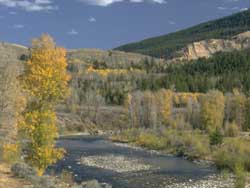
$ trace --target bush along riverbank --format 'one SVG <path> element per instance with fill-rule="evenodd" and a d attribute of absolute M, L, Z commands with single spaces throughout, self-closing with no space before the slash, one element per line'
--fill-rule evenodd
<path fill-rule="evenodd" d="M 138 146 L 142 147 L 146 149 L 159 151 L 165 153 L 172 154 L 176 156 L 180 156 L 199 163 L 206 164 L 213 164 L 222 172 L 226 171 L 234 173 L 236 182 L 235 183 L 235 188 L 243 188 L 247 183 L 249 175 L 250 169 L 250 140 L 246 137 L 225 137 L 218 131 L 213 132 L 209 134 L 196 130 L 191 131 L 189 130 L 181 130 L 166 128 L 164 129 L 130 129 L 122 131 L 110 137 L 111 140 L 115 142 L 120 142 L 127 143 L 131 145 Z"/>
<path fill-rule="evenodd" d="M 25 180 L 25 181 L 29 182 L 29 183 L 19 188 L 112 188 L 112 186 L 108 184 L 104 183 L 100 183 L 96 180 L 85 181 L 80 184 L 76 184 L 74 181 L 71 173 L 67 171 L 63 171 L 59 176 L 48 176 L 44 175 L 42 176 L 38 176 L 36 170 L 24 163 L 16 163 L 11 167 L 11 171 L 14 176 L 13 177 Z"/>

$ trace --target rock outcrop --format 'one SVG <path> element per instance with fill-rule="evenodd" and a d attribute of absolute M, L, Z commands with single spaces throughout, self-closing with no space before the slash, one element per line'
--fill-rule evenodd
<path fill-rule="evenodd" d="M 241 50 L 245 49 L 250 48 L 250 31 L 249 31 L 242 33 L 235 36 L 229 39 L 210 39 L 192 43 L 188 45 L 177 54 L 181 54 L 180 57 L 176 58 L 173 59 L 172 62 L 188 61 L 193 60 L 204 57 L 207 58 L 218 52 L 230 52 L 234 50 Z"/>

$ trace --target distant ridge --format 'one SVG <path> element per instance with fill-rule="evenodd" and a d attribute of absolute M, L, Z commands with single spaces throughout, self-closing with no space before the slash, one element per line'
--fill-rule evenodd
<path fill-rule="evenodd" d="M 173 33 L 157 37 L 146 39 L 142 41 L 124 45 L 119 47 L 115 48 L 115 50 L 122 50 L 120 51 L 139 53 L 155 57 L 159 57 L 167 59 L 171 59 L 179 56 L 178 51 L 180 50 L 189 44 L 199 41 L 210 39 L 226 39 L 249 30 L 250 30 L 250 9 L 219 19 L 203 23 L 196 26 Z"/>
<path fill-rule="evenodd" d="M 95 61 L 104 62 L 105 62 L 110 65 L 118 65 L 116 64 L 126 65 L 127 63 L 128 67 L 131 63 L 137 63 L 143 60 L 147 59 L 151 59 L 152 57 L 144 55 L 133 53 L 128 53 L 120 51 L 107 51 L 96 49 L 89 49 L 85 48 L 87 49 L 71 49 L 67 50 L 67 58 L 69 63 L 73 61 L 84 62 L 90 63 Z M 28 48 L 24 46 L 21 45 L 4 42 L 0 42 L 0 64 L 7 60 L 15 60 L 13 59 L 20 60 L 23 56 L 24 55 L 28 55 Z M 161 59 L 155 58 L 156 63 L 157 62 L 163 62 L 163 60 Z"/>

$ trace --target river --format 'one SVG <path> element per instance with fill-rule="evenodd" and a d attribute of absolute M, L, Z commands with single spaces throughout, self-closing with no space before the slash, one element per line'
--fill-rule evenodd
<path fill-rule="evenodd" d="M 115 188 L 149 188 L 156 187 L 161 188 L 172 183 L 196 181 L 205 178 L 210 175 L 215 174 L 216 170 L 213 168 L 199 165 L 185 159 L 156 153 L 149 152 L 145 150 L 127 147 L 113 143 L 103 137 L 87 136 L 71 136 L 65 137 L 59 139 L 58 144 L 59 147 L 63 147 L 67 152 L 64 158 L 55 165 L 49 168 L 49 172 L 53 170 L 54 173 L 59 173 L 64 169 L 71 171 L 76 181 L 79 182 L 89 180 L 96 179 L 100 182 L 110 183 Z M 80 163 L 81 158 L 96 157 L 106 157 L 104 156 L 110 157 L 111 164 L 115 163 L 116 157 L 123 157 L 127 160 L 135 161 L 130 166 L 135 168 L 136 162 L 152 167 L 149 169 L 145 169 L 137 171 L 127 171 L 121 172 L 107 168 L 101 168 L 97 166 L 89 165 L 84 163 Z M 118 161 L 118 166 L 123 163 Z M 105 164 L 105 161 L 101 161 Z"/>

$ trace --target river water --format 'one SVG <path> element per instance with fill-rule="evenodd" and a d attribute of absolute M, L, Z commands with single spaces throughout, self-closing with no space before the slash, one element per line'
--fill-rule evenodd
<path fill-rule="evenodd" d="M 181 158 L 169 156 L 131 148 L 117 145 L 102 137 L 84 136 L 74 136 L 68 137 L 61 138 L 58 142 L 58 146 L 66 149 L 67 153 L 64 158 L 55 165 L 49 168 L 49 172 L 59 173 L 63 170 L 71 171 L 76 181 L 79 182 L 89 180 L 96 179 L 100 182 L 110 183 L 115 188 L 153 188 L 155 187 L 160 188 L 173 183 L 198 180 L 203 179 L 212 174 L 216 173 L 216 170 L 210 167 L 207 167 L 196 164 Z M 136 159 L 143 163 L 154 167 L 154 169 L 132 172 L 127 172 L 119 173 L 114 171 L 91 166 L 87 166 L 79 163 L 80 157 L 97 156 L 107 156 L 105 155 L 123 156 L 129 159 Z"/>

